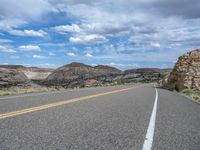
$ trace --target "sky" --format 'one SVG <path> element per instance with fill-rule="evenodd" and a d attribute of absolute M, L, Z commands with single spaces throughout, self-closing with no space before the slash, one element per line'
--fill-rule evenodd
<path fill-rule="evenodd" d="M 179 56 L 187 52 L 200 47 L 200 0 L 19 0 L 0 0 L 0 64 L 19 64 L 27 66 L 49 67 L 54 68 L 73 62 L 80 62 L 91 65 L 105 64 L 113 66 L 123 70 L 127 69 L 145 67 L 150 67 L 169 68 L 173 67 Z"/>

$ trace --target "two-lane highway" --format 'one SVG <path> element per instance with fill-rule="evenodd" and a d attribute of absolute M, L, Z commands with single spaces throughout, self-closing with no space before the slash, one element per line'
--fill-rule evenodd
<path fill-rule="evenodd" d="M 128 86 L 80 89 L 54 93 L 34 94 L 19 96 L 4 97 L 0 98 L 0 149 L 54 149 L 88 150 L 92 149 L 119 150 L 128 150 L 169 149 L 175 150 L 179 149 L 192 150 L 199 150 L 200 144 L 200 105 L 193 102 L 180 95 L 161 89 L 157 89 L 152 85 L 144 85 L 135 87 L 130 85 Z"/>

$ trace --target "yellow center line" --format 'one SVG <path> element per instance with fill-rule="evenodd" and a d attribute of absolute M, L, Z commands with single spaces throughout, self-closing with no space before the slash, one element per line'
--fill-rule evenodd
<path fill-rule="evenodd" d="M 136 87 L 131 87 L 129 88 L 128 88 L 117 90 L 112 91 L 108 92 L 102 93 L 86 96 L 71 99 L 62 101 L 52 103 L 39 106 L 29 108 L 25 109 L 23 109 L 16 111 L 6 113 L 2 114 L 0 114 L 0 120 L 16 116 L 29 113 L 37 111 L 44 110 L 50 108 L 59 106 L 68 104 L 77 102 L 82 101 L 87 99 L 91 99 L 93 98 L 107 95 L 121 92 L 130 90 Z"/>

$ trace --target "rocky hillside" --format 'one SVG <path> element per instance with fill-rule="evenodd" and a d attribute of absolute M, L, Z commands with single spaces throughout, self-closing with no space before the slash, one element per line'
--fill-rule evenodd
<path fill-rule="evenodd" d="M 113 67 L 100 65 L 95 67 L 94 67 L 80 63 L 73 62 L 75 63 L 68 64 L 61 67 L 52 72 L 47 78 L 44 83 L 46 85 L 60 86 L 67 87 L 74 87 L 78 86 L 79 87 L 88 86 L 92 84 L 97 85 L 102 83 L 103 82 L 110 82 L 114 81 L 114 77 L 122 73 L 123 72 Z"/>
<path fill-rule="evenodd" d="M 114 67 L 109 66 L 105 65 L 99 65 L 94 67 L 89 65 L 84 64 L 75 62 L 65 65 L 56 69 L 57 70 L 43 68 L 31 67 L 26 67 L 19 65 L 0 65 L 1 72 L 0 73 L 1 78 L 0 87 L 4 87 L 6 85 L 10 86 L 27 85 L 28 82 L 30 86 L 35 86 L 39 85 L 48 87 L 51 86 L 62 87 L 66 88 L 83 87 L 97 86 L 105 84 L 117 84 L 135 82 L 156 82 L 162 78 L 166 71 L 161 69 L 155 68 L 145 68 L 128 70 L 124 72 Z M 13 82 L 7 82 L 11 80 Z"/>
<path fill-rule="evenodd" d="M 174 89 L 180 91 L 184 89 L 189 89 L 200 90 L 200 49 L 197 49 L 180 56 L 171 73 L 169 76 L 164 78 L 163 82 L 163 86 L 167 88 Z"/>
<path fill-rule="evenodd" d="M 14 86 L 23 86 L 27 85 L 30 81 L 26 76 L 25 74 L 14 69 L 6 68 L 0 68 L 0 88 L 6 88 Z"/>
<path fill-rule="evenodd" d="M 150 73 L 160 73 L 161 71 L 161 69 L 157 68 L 137 68 L 139 69 L 134 69 L 126 70 L 125 72 L 126 74 L 135 73 L 141 73 L 145 74 Z"/>
<path fill-rule="evenodd" d="M 47 76 L 51 74 L 54 69 L 45 68 L 31 67 L 27 67 L 20 65 L 0 65 L 0 68 L 8 69 L 12 69 L 12 70 L 20 72 L 26 75 L 28 79 L 33 80 L 42 80 L 46 78 L 47 78 Z"/>
<path fill-rule="evenodd" d="M 121 74 L 124 73 L 120 70 L 114 67 L 109 66 L 105 65 L 99 65 L 94 67 L 97 71 L 99 76 L 100 75 L 112 75 L 113 73 L 113 75 L 117 74 Z"/>
<path fill-rule="evenodd" d="M 33 67 L 28 67 L 20 71 L 22 72 L 30 79 L 35 81 L 36 80 L 43 80 L 47 78 L 53 71 L 54 69 L 43 68 Z"/>
<path fill-rule="evenodd" d="M 69 64 L 68 64 L 61 67 L 52 72 L 43 83 L 44 85 L 49 86 L 61 86 L 66 88 L 70 87 L 81 87 L 90 86 L 101 85 L 107 83 L 120 83 L 141 82 L 155 82 L 161 79 L 166 71 L 166 70 L 159 69 L 155 68 L 148 68 L 136 69 L 124 71 L 124 72 L 116 68 L 109 66 L 103 65 L 99 65 L 94 67 L 80 63 L 74 63 L 76 62 Z"/>

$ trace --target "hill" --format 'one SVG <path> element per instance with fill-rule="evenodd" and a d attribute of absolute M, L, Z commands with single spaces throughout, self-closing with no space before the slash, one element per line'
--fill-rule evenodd
<path fill-rule="evenodd" d="M 122 71 L 116 68 L 108 66 L 101 65 L 94 67 L 85 64 L 74 62 L 73 63 L 65 65 L 57 69 L 50 74 L 45 81 L 45 85 L 51 86 L 51 85 L 55 86 L 72 87 L 80 87 L 92 85 L 98 85 L 103 83 L 104 82 L 112 82 L 114 81 L 114 77 L 122 73 Z"/>

